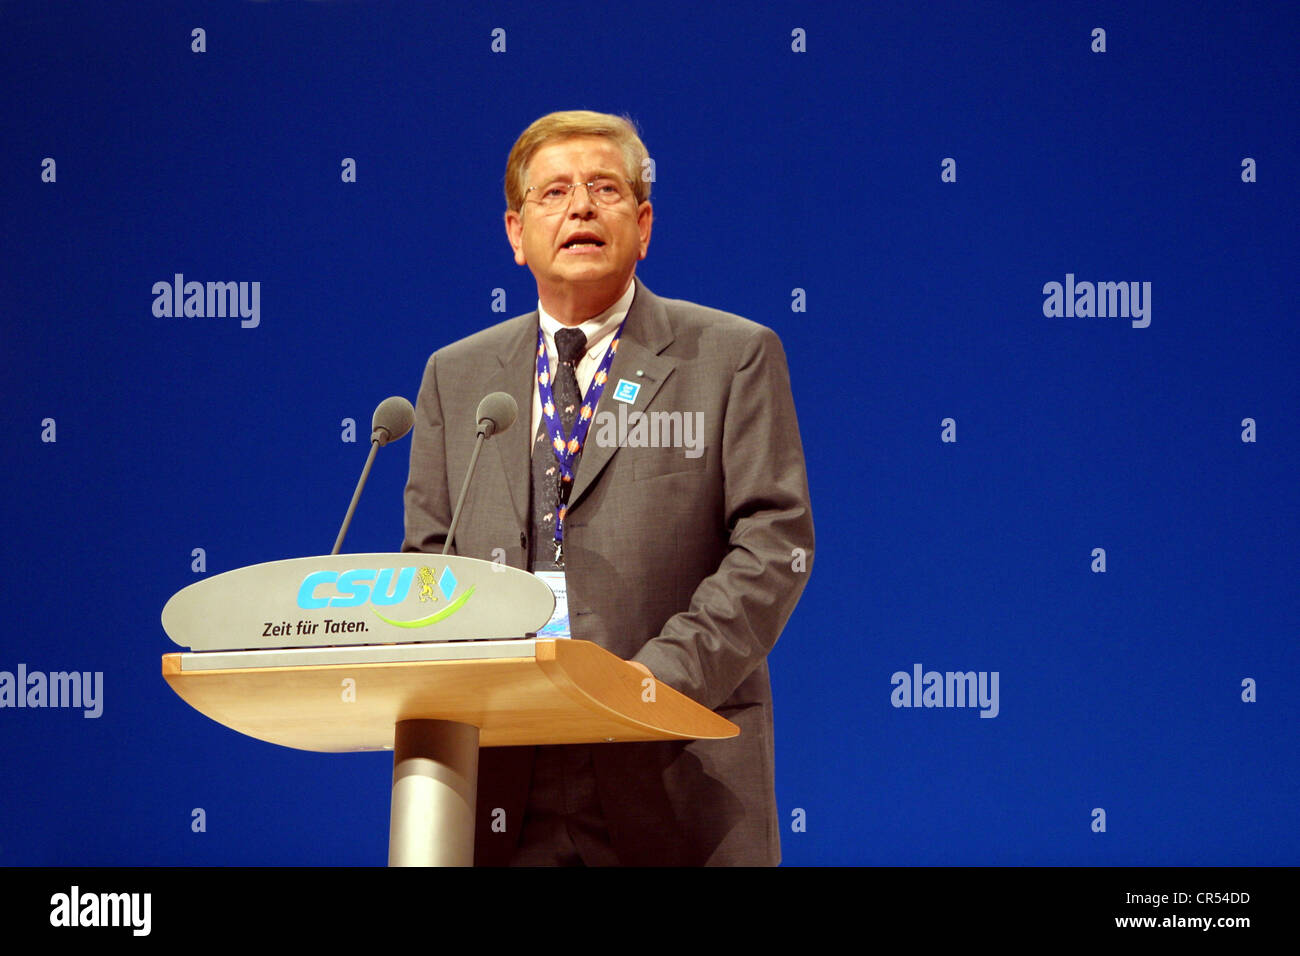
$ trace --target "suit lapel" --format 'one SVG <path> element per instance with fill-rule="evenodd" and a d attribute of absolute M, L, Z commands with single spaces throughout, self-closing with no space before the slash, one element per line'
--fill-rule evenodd
<path fill-rule="evenodd" d="M 535 364 L 538 315 L 536 310 L 522 322 L 518 334 L 502 354 L 497 356 L 501 368 L 484 380 L 484 395 L 501 390 L 515 398 L 518 406 L 518 418 L 514 426 L 503 435 L 488 442 L 494 448 L 502 466 L 520 528 L 530 527 L 529 505 L 530 459 L 533 434 L 531 430 L 532 396 L 535 385 Z"/>
<path fill-rule="evenodd" d="M 619 402 L 614 401 L 613 396 L 620 378 L 641 386 L 634 401 L 627 406 L 627 414 L 644 411 L 675 367 L 675 360 L 660 355 L 674 339 L 665 309 L 659 299 L 636 277 L 636 291 L 626 321 L 618 349 L 610 368 L 609 379 L 596 412 L 597 417 L 606 412 L 617 416 Z M 569 504 L 572 509 L 595 482 L 618 449 L 614 444 L 598 444 L 595 439 L 600 421 L 595 419 L 582 452 Z"/>

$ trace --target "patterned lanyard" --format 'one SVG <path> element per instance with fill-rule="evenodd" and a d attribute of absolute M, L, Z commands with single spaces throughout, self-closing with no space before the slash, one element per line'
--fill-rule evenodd
<path fill-rule="evenodd" d="M 562 563 L 563 521 L 567 513 L 567 504 L 574 480 L 574 463 L 584 444 L 593 418 L 593 411 L 602 395 L 626 320 L 625 316 L 608 347 L 575 419 L 573 434 L 566 438 L 562 421 L 555 405 L 544 335 L 539 324 L 536 376 L 544 421 L 560 471 L 560 481 L 555 521 L 556 564 Z"/>

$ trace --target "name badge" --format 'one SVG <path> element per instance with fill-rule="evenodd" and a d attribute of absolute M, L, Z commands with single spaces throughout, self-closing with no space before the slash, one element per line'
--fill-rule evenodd
<path fill-rule="evenodd" d="M 554 613 L 546 625 L 536 633 L 538 637 L 571 639 L 571 635 L 567 599 L 567 591 L 564 571 L 541 571 L 534 574 L 550 587 L 555 597 L 556 604 Z"/>

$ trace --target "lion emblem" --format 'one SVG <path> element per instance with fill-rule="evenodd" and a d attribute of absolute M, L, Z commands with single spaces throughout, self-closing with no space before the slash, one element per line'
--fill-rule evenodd
<path fill-rule="evenodd" d="M 427 567 L 419 567 L 418 574 L 420 584 L 419 601 L 424 602 L 430 600 L 437 601 L 437 595 L 434 588 L 436 582 L 433 570 Z"/>

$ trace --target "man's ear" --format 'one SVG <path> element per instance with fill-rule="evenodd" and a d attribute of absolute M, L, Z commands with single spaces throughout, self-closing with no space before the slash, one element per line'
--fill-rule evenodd
<path fill-rule="evenodd" d="M 638 228 L 640 236 L 640 245 L 639 260 L 644 260 L 648 253 L 648 248 L 651 236 L 653 217 L 653 211 L 650 202 L 646 200 L 638 208 Z"/>
<path fill-rule="evenodd" d="M 522 245 L 522 236 L 523 226 L 520 214 L 512 210 L 508 210 L 505 214 L 505 225 L 508 239 L 513 250 L 516 263 L 521 266 L 527 264 Z"/>

